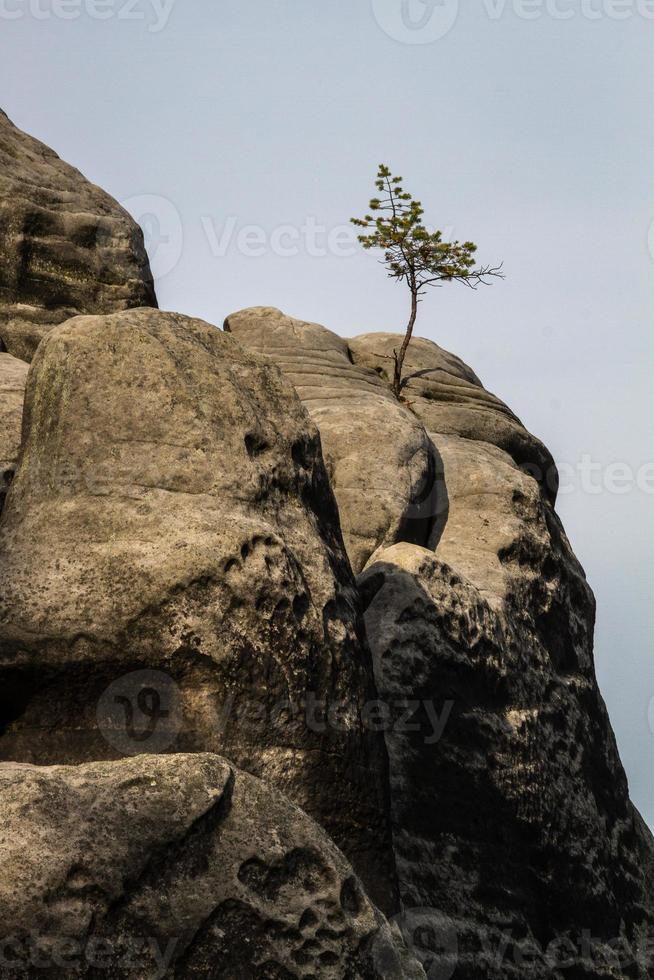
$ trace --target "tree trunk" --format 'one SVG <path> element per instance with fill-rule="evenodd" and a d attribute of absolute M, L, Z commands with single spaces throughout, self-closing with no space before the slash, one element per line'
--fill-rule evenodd
<path fill-rule="evenodd" d="M 392 389 L 397 399 L 400 400 L 402 388 L 402 377 L 403 365 L 407 351 L 412 335 L 417 316 L 418 296 L 416 287 L 411 286 L 411 314 L 403 342 L 399 350 L 394 350 L 394 376 Z"/>

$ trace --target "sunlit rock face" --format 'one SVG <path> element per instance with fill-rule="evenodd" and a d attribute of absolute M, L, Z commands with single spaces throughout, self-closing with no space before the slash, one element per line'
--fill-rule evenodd
<path fill-rule="evenodd" d="M 87 762 L 145 749 L 132 714 L 155 715 L 161 751 L 216 751 L 274 784 L 317 818 L 346 850 L 378 903 L 392 909 L 395 893 L 388 824 L 386 753 L 383 736 L 361 726 L 361 708 L 373 693 L 369 653 L 363 639 L 358 594 L 343 547 L 336 507 L 321 455 L 319 436 L 292 388 L 275 365 L 240 347 L 233 338 L 203 321 L 146 309 L 99 317 L 77 317 L 52 330 L 42 342 L 31 366 L 26 393 L 23 448 L 0 523 L 0 659 L 1 697 L 0 758 L 42 764 Z M 132 741 L 117 736 L 126 724 L 136 730 Z"/>
<path fill-rule="evenodd" d="M 243 310 L 228 317 L 224 328 L 244 345 L 273 359 L 292 383 L 320 431 L 324 457 L 338 505 L 345 544 L 354 571 L 361 571 L 375 550 L 405 540 L 428 546 L 434 535 L 434 510 L 429 492 L 435 485 L 438 461 L 434 449 L 420 421 L 394 398 L 387 384 L 370 368 L 354 364 L 346 341 L 321 325 L 296 320 L 271 307 Z"/>
<path fill-rule="evenodd" d="M 60 159 L 54 151 L 16 128 L 0 109 L 0 349 L 29 362 L 41 338 L 53 326 L 79 313 L 108 313 L 134 307 L 157 305 L 149 263 L 141 230 L 125 210 L 105 192 L 88 181 L 78 171 Z"/>
<path fill-rule="evenodd" d="M 363 891 L 354 871 L 324 831 L 280 793 L 214 754 L 150 756 L 70 767 L 0 764 L 0 904 L 4 957 L 2 976 L 77 978 L 188 978 L 194 980 L 271 977 L 388 980 L 425 980 L 425 973 Z"/>

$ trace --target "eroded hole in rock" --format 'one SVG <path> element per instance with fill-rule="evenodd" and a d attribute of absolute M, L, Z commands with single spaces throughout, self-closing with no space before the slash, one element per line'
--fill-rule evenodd
<path fill-rule="evenodd" d="M 536 626 L 550 657 L 552 663 L 556 671 L 563 674 L 575 673 L 579 668 L 579 659 L 573 636 L 567 628 L 569 617 L 569 610 L 563 603 L 554 602 L 551 607 L 536 618 Z"/>
<path fill-rule="evenodd" d="M 237 899 L 228 899 L 219 905 L 198 931 L 182 956 L 175 965 L 175 976 L 180 978 L 192 976 L 198 980 L 212 980 L 216 977 L 235 978 L 242 977 L 260 978 L 260 980 L 296 980 L 296 975 L 290 972 L 276 959 L 271 959 L 271 951 L 277 950 L 289 957 L 293 947 L 293 937 L 287 933 L 283 923 L 273 918 L 266 918 L 257 910 Z M 247 936 L 247 944 L 242 940 Z"/>
<path fill-rule="evenodd" d="M 411 502 L 398 533 L 398 540 L 435 550 L 447 523 L 449 512 L 449 500 L 442 458 L 433 445 L 427 459 L 427 465 L 420 481 L 412 487 Z"/>
<path fill-rule="evenodd" d="M 295 596 L 292 603 L 293 614 L 298 621 L 302 620 L 308 613 L 310 606 L 310 601 L 307 595 L 303 593 L 303 594 Z"/>
<path fill-rule="evenodd" d="M 80 222 L 77 226 L 72 229 L 70 233 L 70 237 L 72 242 L 82 248 L 93 250 L 99 245 L 105 244 L 106 234 L 98 225 L 92 222 L 88 223 Z"/>
<path fill-rule="evenodd" d="M 358 915 L 362 907 L 362 900 L 361 889 L 356 879 L 353 876 L 346 879 L 341 887 L 340 898 L 341 907 L 347 912 L 353 915 Z"/>
<path fill-rule="evenodd" d="M 244 438 L 244 443 L 249 456 L 254 457 L 260 455 L 271 448 L 267 440 L 259 433 L 247 433 Z"/>
<path fill-rule="evenodd" d="M 310 909 L 305 909 L 300 919 L 299 926 L 300 930 L 305 931 L 303 930 L 314 928 L 318 925 L 319 919 L 315 912 Z"/>
<path fill-rule="evenodd" d="M 308 848 L 296 848 L 285 855 L 273 864 L 267 865 L 261 860 L 254 858 L 244 863 L 238 871 L 239 880 L 257 895 L 270 901 L 276 899 L 281 889 L 288 885 L 299 887 L 310 894 L 316 894 L 331 884 L 334 877 L 332 870 L 327 866 L 318 852 Z"/>

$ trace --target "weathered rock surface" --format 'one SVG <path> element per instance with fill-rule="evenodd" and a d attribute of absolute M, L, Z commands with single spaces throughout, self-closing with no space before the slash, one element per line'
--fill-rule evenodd
<path fill-rule="evenodd" d="M 14 472 L 20 446 L 24 395 L 28 366 L 23 362 L 6 353 L 0 353 L 0 513 L 4 504 L 4 500 Z"/>
<path fill-rule="evenodd" d="M 339 531 L 337 510 L 320 453 L 319 436 L 291 387 L 274 365 L 240 348 L 234 339 L 202 321 L 146 309 L 101 317 L 77 317 L 52 330 L 42 342 L 32 364 L 26 392 L 24 446 L 0 524 L 0 758 L 41 764 L 86 762 L 145 751 L 217 751 L 279 787 L 325 826 L 356 866 L 376 903 L 392 909 L 394 896 L 387 821 L 386 755 L 382 736 L 363 730 L 359 710 L 372 691 L 369 655 L 362 639 L 359 603 Z"/>
<path fill-rule="evenodd" d="M 305 815 L 240 768 L 281 789 L 322 823 L 355 866 L 372 901 L 395 912 L 395 872 L 399 878 L 402 910 L 396 922 L 432 980 L 644 980 L 654 975 L 654 840 L 629 800 L 627 783 L 593 669 L 594 599 L 555 511 L 556 471 L 549 452 L 458 358 L 419 338 L 409 348 L 404 404 L 394 401 L 387 383 L 398 336 L 374 334 L 345 341 L 323 328 L 259 307 L 228 317 L 225 334 L 199 321 L 149 310 L 74 319 L 52 330 L 40 345 L 28 377 L 21 453 L 0 521 L 0 759 L 0 887 L 0 912 L 14 935 L 108 941 L 112 957 L 140 950 L 139 977 L 154 975 L 142 938 L 152 936 L 171 976 L 249 978 L 420 977 L 420 970 L 396 944 L 339 853 Z M 351 576 L 315 423 L 319 428 L 359 589 Z M 143 751 L 197 754 L 104 762 Z M 16 457 L 18 404 L 11 413 Z M 372 665 L 361 622 L 362 602 Z M 79 976 L 101 975 L 87 964 Z"/>
<path fill-rule="evenodd" d="M 521 467 L 536 478 L 544 488 L 549 499 L 554 502 L 558 485 L 557 472 L 550 453 L 542 443 L 527 431 L 511 410 L 495 396 L 485 390 L 474 372 L 458 358 L 427 339 L 415 337 L 409 346 L 404 367 L 404 378 L 409 379 L 404 390 L 405 401 L 427 430 L 488 443 L 504 450 Z M 402 341 L 397 334 L 373 333 L 359 336 L 348 341 L 351 357 L 356 365 L 374 369 L 390 383 L 393 370 L 393 351 Z"/>
<path fill-rule="evenodd" d="M 294 386 L 320 431 L 324 456 L 339 509 L 341 524 L 348 555 L 356 573 L 361 570 L 376 549 L 406 539 L 425 546 L 430 543 L 434 528 L 433 507 L 428 494 L 435 484 L 438 459 L 421 423 L 394 398 L 388 387 L 372 369 L 353 365 L 346 342 L 323 326 L 293 319 L 274 308 L 257 307 L 229 315 L 224 328 L 247 347 L 272 358 Z"/>
<path fill-rule="evenodd" d="M 652 975 L 654 961 L 641 947 L 654 926 L 652 871 L 654 841 L 628 799 L 628 787 L 593 669 L 594 599 L 554 510 L 558 478 L 550 453 L 461 361 L 429 341 L 416 338 L 408 350 L 403 408 L 423 424 L 437 460 L 420 495 L 432 511 L 420 514 L 430 532 L 420 543 L 396 526 L 391 546 L 352 553 L 357 567 L 369 552 L 367 568 L 359 577 L 381 706 L 378 716 L 389 749 L 393 830 L 405 932 L 435 976 L 470 978 L 639 978 Z M 392 470 L 399 458 L 387 459 L 387 431 L 374 414 L 359 416 L 360 402 L 339 397 L 338 388 L 354 389 L 357 368 L 377 393 L 380 380 L 388 386 L 399 336 L 372 333 L 345 342 L 321 328 L 283 317 L 276 311 L 254 309 L 228 318 L 227 325 L 248 345 L 271 352 L 300 393 L 322 433 L 327 455 L 338 460 L 344 432 L 366 430 L 356 464 L 366 477 L 380 460 Z M 369 519 L 370 505 L 364 493 L 347 500 L 336 490 L 350 542 Z M 323 418 L 321 398 L 325 390 L 350 410 Z"/>
<path fill-rule="evenodd" d="M 215 755 L 152 756 L 72 767 L 38 767 L 5 763 L 0 766 L 0 976 L 118 978 L 224 978 L 230 980 L 317 978 L 324 980 L 403 980 L 425 976 L 369 901 L 347 861 L 320 827 L 279 793 Z"/>
<path fill-rule="evenodd" d="M 481 390 L 469 371 L 428 341 L 418 342 L 411 358 L 412 370 L 430 372 L 407 385 L 407 402 L 426 425 L 443 463 L 436 553 L 404 543 L 377 553 L 359 580 L 380 697 L 390 705 L 406 697 L 413 701 L 416 730 L 388 729 L 395 850 L 403 904 L 431 921 L 440 945 L 456 951 L 456 978 L 650 978 L 654 965 L 648 936 L 654 936 L 653 838 L 629 800 L 627 783 L 593 669 L 594 599 L 552 506 L 554 483 L 536 483 L 534 463 L 545 473 L 548 452 Z M 350 342 L 355 359 L 370 363 L 376 335 Z M 467 379 L 464 405 L 441 376 L 446 373 Z"/>
<path fill-rule="evenodd" d="M 142 232 L 132 218 L 105 192 L 88 182 L 79 172 L 59 158 L 51 149 L 16 128 L 0 109 L 0 349 L 29 362 L 41 338 L 53 326 L 79 313 L 102 314 L 136 307 L 157 305 Z"/>

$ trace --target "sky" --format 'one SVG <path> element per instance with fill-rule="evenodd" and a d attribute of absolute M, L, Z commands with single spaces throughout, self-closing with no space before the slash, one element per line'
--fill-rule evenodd
<path fill-rule="evenodd" d="M 407 296 L 353 240 L 347 219 L 365 211 L 378 163 L 387 162 L 425 207 L 427 221 L 454 238 L 477 241 L 481 262 L 503 261 L 507 279 L 475 292 L 453 285 L 434 291 L 422 304 L 417 331 L 460 355 L 551 449 L 563 473 L 559 512 L 598 599 L 596 657 L 598 677 L 612 720 L 636 805 L 654 828 L 654 571 L 654 449 L 652 408 L 654 277 L 654 0 L 248 0 L 0 0 L 0 86 L 2 106 L 16 124 L 36 136 L 121 201 L 145 227 L 161 306 L 221 324 L 228 313 L 252 305 L 273 305 L 298 318 L 320 322 L 345 336 L 373 330 L 402 330 L 407 318 Z"/>

